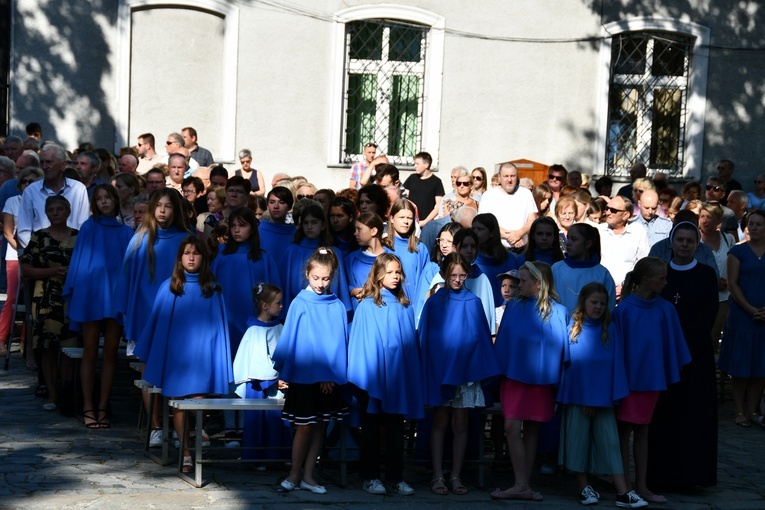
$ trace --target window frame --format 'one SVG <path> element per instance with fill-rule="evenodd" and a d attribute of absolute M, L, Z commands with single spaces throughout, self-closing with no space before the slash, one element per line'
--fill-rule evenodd
<path fill-rule="evenodd" d="M 608 142 L 608 127 L 609 99 L 611 79 L 612 37 L 627 32 L 654 32 L 659 31 L 673 33 L 691 38 L 691 62 L 688 74 L 685 109 L 686 116 L 683 146 L 683 163 L 679 175 L 672 180 L 697 180 L 701 178 L 703 155 L 707 79 L 709 60 L 709 47 L 710 29 L 695 23 L 667 18 L 653 17 L 641 17 L 609 23 L 603 26 L 599 55 L 599 63 L 600 73 L 598 91 L 597 124 L 594 148 L 595 174 L 606 174 L 606 146 Z"/>
<path fill-rule="evenodd" d="M 345 144 L 343 129 L 345 122 L 344 102 L 346 71 L 346 24 L 350 22 L 378 19 L 414 23 L 428 28 L 426 39 L 426 62 L 423 79 L 424 87 L 423 92 L 421 142 L 422 150 L 427 151 L 434 157 L 433 168 L 438 164 L 443 65 L 444 61 L 445 17 L 419 8 L 392 4 L 380 4 L 355 7 L 335 12 L 334 19 L 333 49 L 334 55 L 329 117 L 330 123 L 327 150 L 327 166 L 337 168 L 350 168 L 351 164 L 343 162 L 344 158 L 343 148 Z"/>

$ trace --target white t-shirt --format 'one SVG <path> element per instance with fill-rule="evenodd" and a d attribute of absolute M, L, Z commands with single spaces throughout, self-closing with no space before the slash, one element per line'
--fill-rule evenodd
<path fill-rule="evenodd" d="M 506 193 L 503 188 L 498 186 L 491 189 L 483 194 L 479 206 L 479 213 L 492 213 L 496 218 L 500 227 L 506 230 L 519 230 L 525 225 L 529 216 L 537 212 L 537 208 L 532 193 L 527 189 L 519 186 L 513 194 Z M 507 247 L 507 242 L 503 238 L 503 242 Z"/>
<path fill-rule="evenodd" d="M 18 213 L 21 200 L 21 195 L 17 195 L 9 198 L 6 202 L 2 212 L 13 215 L 14 219 L 14 236 L 16 232 L 16 227 L 18 220 Z M 6 249 L 5 260 L 18 260 L 18 252 L 8 244 Z"/>
<path fill-rule="evenodd" d="M 622 285 L 627 273 L 633 269 L 637 261 L 649 255 L 650 247 L 646 231 L 640 224 L 628 223 L 624 231 L 620 234 L 616 235 L 606 222 L 597 226 L 600 232 L 601 248 L 601 264 L 608 269 L 617 287 Z"/>

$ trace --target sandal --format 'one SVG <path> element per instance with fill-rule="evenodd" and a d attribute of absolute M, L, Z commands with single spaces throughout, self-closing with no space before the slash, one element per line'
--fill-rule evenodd
<path fill-rule="evenodd" d="M 737 413 L 734 417 L 733 419 L 734 423 L 740 426 L 745 427 L 751 427 L 751 424 L 748 418 L 742 413 Z"/>
<path fill-rule="evenodd" d="M 99 426 L 96 428 L 103 429 L 110 429 L 111 426 L 108 414 L 108 409 L 99 409 L 98 414 L 100 417 L 102 413 L 104 418 L 98 418 L 97 422 Z"/>
<path fill-rule="evenodd" d="M 94 413 L 93 409 L 83 411 L 84 426 L 89 429 L 96 429 L 100 428 L 100 423 Z"/>
<path fill-rule="evenodd" d="M 756 412 L 752 412 L 747 417 L 750 422 L 755 425 L 759 425 L 762 426 L 763 424 L 763 416 Z"/>
<path fill-rule="evenodd" d="M 464 495 L 468 493 L 467 489 L 462 482 L 460 478 L 456 477 L 452 477 L 450 481 L 452 488 L 452 492 L 456 495 Z"/>
<path fill-rule="evenodd" d="M 47 398 L 48 396 L 48 389 L 46 385 L 42 384 L 43 385 L 38 385 L 35 390 L 35 397 L 42 398 Z"/>
<path fill-rule="evenodd" d="M 184 456 L 183 458 L 183 462 L 182 467 L 181 469 L 182 473 L 189 473 L 192 471 L 193 467 L 192 457 L 190 456 Z"/>
<path fill-rule="evenodd" d="M 446 485 L 446 480 L 442 477 L 431 480 L 430 487 L 432 493 L 436 495 L 447 495 L 449 491 Z"/>

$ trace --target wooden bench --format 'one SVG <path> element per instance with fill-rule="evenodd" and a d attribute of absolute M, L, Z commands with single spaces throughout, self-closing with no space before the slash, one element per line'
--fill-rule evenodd
<path fill-rule="evenodd" d="M 168 398 L 162 395 L 162 389 L 142 379 L 138 379 L 134 381 L 134 385 L 142 391 L 150 394 L 149 410 L 146 414 L 146 425 L 144 435 L 144 450 L 146 455 L 160 465 L 165 466 L 169 464 L 169 444 L 170 440 L 169 421 L 169 413 Z M 158 396 L 163 400 L 161 401 L 162 415 L 161 420 L 162 424 L 163 442 L 161 447 L 162 451 L 160 456 L 154 455 L 151 451 L 150 442 L 150 438 L 152 430 L 152 420 L 156 399 Z M 141 405 L 143 409 L 143 399 Z"/>

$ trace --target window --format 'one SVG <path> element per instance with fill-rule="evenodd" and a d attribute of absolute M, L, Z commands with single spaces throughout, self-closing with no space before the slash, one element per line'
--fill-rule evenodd
<path fill-rule="evenodd" d="M 657 31 L 619 33 L 612 41 L 608 109 L 608 125 L 606 149 L 606 175 L 626 176 L 631 166 L 636 163 L 644 163 L 650 170 L 666 172 L 670 177 L 682 177 L 684 168 L 689 75 L 693 37 Z"/>
<path fill-rule="evenodd" d="M 429 28 L 421 25 L 378 19 L 367 19 L 347 23 L 345 33 L 346 53 L 345 64 L 344 117 L 342 127 L 342 151 L 340 163 L 349 164 L 363 160 L 363 147 L 370 142 L 378 144 L 378 153 L 387 155 L 391 163 L 398 165 L 412 165 L 415 153 L 422 151 L 425 86 L 425 61 Z"/>

